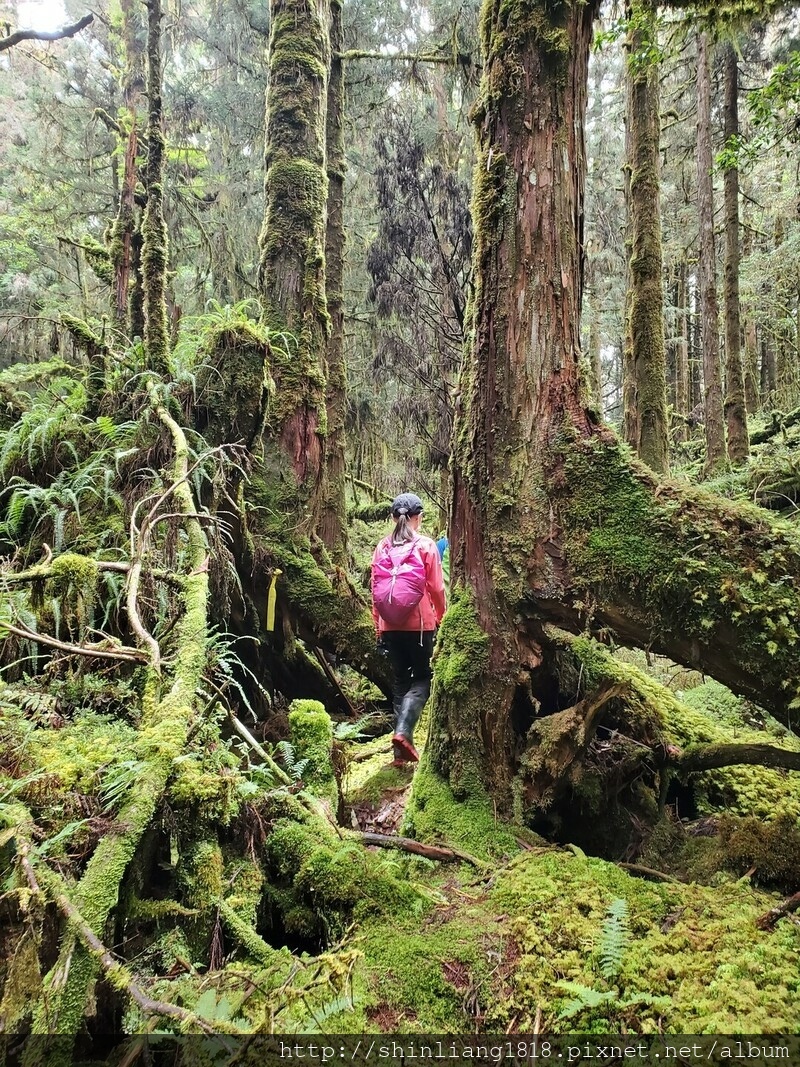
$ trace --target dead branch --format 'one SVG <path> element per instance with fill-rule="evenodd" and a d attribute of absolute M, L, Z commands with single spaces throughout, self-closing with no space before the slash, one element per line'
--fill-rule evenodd
<path fill-rule="evenodd" d="M 713 744 L 693 746 L 685 751 L 667 755 L 667 765 L 680 772 L 694 772 L 740 764 L 758 765 L 800 770 L 800 751 L 784 749 L 772 745 L 755 743 L 756 744 Z"/>
<path fill-rule="evenodd" d="M 800 892 L 797 892 L 785 900 L 780 904 L 760 916 L 756 921 L 757 928 L 764 930 L 771 929 L 779 919 L 786 915 L 794 912 L 800 909 Z"/>
<path fill-rule="evenodd" d="M 52 573 L 52 560 L 60 557 L 53 557 L 51 549 L 48 556 L 43 561 L 23 571 L 15 572 L 0 570 L 0 577 L 6 586 L 10 585 L 25 584 L 47 579 Z M 118 573 L 127 574 L 130 570 L 130 563 L 122 561 L 115 561 L 95 560 L 98 572 Z M 153 568 L 149 573 L 155 578 L 178 587 L 184 586 L 182 578 L 172 572 L 159 568 Z"/>
<path fill-rule="evenodd" d="M 462 861 L 467 862 L 478 868 L 485 868 L 486 864 L 482 861 L 468 853 L 456 849 L 425 845 L 415 840 L 395 835 L 386 835 L 370 832 L 362 832 L 356 835 L 364 844 L 396 849 L 423 856 L 429 859 L 444 861 Z"/>
<path fill-rule="evenodd" d="M 95 658 L 130 661 L 135 662 L 147 662 L 147 656 L 139 650 L 126 646 L 114 646 L 110 639 L 96 645 L 75 645 L 41 634 L 29 629 L 23 625 L 15 625 L 5 621 L 0 623 L 0 631 L 6 631 L 20 637 L 66 653 Z"/>
<path fill-rule="evenodd" d="M 646 866 L 631 863 L 621 862 L 616 865 L 633 874 L 638 876 L 655 880 L 673 883 L 680 883 L 682 880 L 673 876 Z"/>
<path fill-rule="evenodd" d="M 22 42 L 31 40 L 50 41 L 73 37 L 93 22 L 94 15 L 88 14 L 74 24 L 55 31 L 19 30 L 0 39 L 0 53 Z"/>

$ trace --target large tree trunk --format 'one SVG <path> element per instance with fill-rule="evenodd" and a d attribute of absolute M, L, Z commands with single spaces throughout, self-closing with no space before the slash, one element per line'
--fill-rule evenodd
<path fill-rule="evenodd" d="M 724 176 L 725 226 L 726 249 L 724 275 L 726 392 L 724 406 L 727 429 L 728 455 L 733 464 L 739 464 L 745 461 L 749 453 L 749 444 L 741 347 L 739 280 L 740 248 L 739 243 L 739 190 L 738 167 L 728 166 Z M 739 136 L 738 106 L 738 60 L 733 44 L 727 44 L 724 50 L 725 80 L 724 124 L 726 145 Z"/>
<path fill-rule="evenodd" d="M 328 0 L 272 0 L 265 140 L 265 217 L 261 237 L 260 282 L 265 332 L 221 333 L 211 358 L 212 376 L 206 384 L 200 425 L 215 442 L 245 439 L 253 453 L 254 470 L 242 493 L 244 506 L 230 516 L 243 595 L 234 612 L 235 629 L 252 633 L 254 621 L 263 640 L 245 652 L 252 670 L 289 696 L 322 695 L 327 682 L 314 657 L 318 648 L 336 652 L 386 685 L 386 670 L 375 650 L 374 627 L 366 603 L 341 569 L 330 564 L 343 561 L 343 426 L 344 376 L 341 346 L 341 205 L 343 174 L 341 143 L 341 72 L 339 62 L 331 83 L 331 12 Z M 330 291 L 338 339 L 328 350 L 331 325 L 326 296 L 325 247 L 330 171 L 333 183 L 327 234 L 332 244 Z M 274 583 L 277 603 L 274 619 L 267 620 L 268 591 Z M 337 110 L 327 125 L 329 93 Z M 328 352 L 330 381 L 325 373 Z"/>
<path fill-rule="evenodd" d="M 571 707 L 577 748 L 588 719 L 602 715 L 608 692 L 573 695 L 566 704 L 549 657 L 552 646 L 544 622 L 650 647 L 711 674 L 788 720 L 799 682 L 796 621 L 800 613 L 800 541 L 794 533 L 773 527 L 766 513 L 729 504 L 670 484 L 661 485 L 647 467 L 629 460 L 611 431 L 597 424 L 585 404 L 578 333 L 582 279 L 582 213 L 585 158 L 582 134 L 593 3 L 550 5 L 529 0 L 510 7 L 497 0 L 486 9 L 483 25 L 486 71 L 477 115 L 478 149 L 474 197 L 476 290 L 473 349 L 462 378 L 454 460 L 454 499 L 451 525 L 455 598 L 443 624 L 434 688 L 431 741 L 426 758 L 459 797 L 491 794 L 496 807 L 509 811 L 534 781 L 547 735 L 544 720 Z M 562 752 L 567 721 L 552 722 Z M 423 774 L 415 788 L 423 796 L 430 780 Z"/>
<path fill-rule="evenodd" d="M 666 408 L 666 375 L 662 283 L 662 251 L 659 183 L 659 141 L 660 137 L 659 84 L 660 64 L 650 56 L 657 47 L 656 7 L 651 0 L 637 0 L 628 7 L 629 31 L 627 46 L 627 107 L 626 122 L 630 259 L 624 371 L 624 417 L 625 437 L 643 461 L 658 473 L 668 470 L 668 438 Z"/>
<path fill-rule="evenodd" d="M 272 370 L 277 394 L 269 412 L 269 431 L 280 440 L 298 496 L 297 512 L 307 533 L 317 529 L 320 512 L 324 438 L 326 427 L 324 357 L 330 325 L 325 292 L 325 214 L 328 186 L 326 167 L 326 111 L 330 63 L 329 6 L 326 0 L 271 0 L 269 80 L 266 103 L 265 176 L 265 217 L 262 232 L 259 276 L 265 323 L 272 335 Z"/>
<path fill-rule="evenodd" d="M 697 200 L 700 231 L 699 274 L 703 363 L 705 435 L 706 445 L 706 471 L 712 471 L 726 460 L 726 452 L 718 327 L 718 302 L 716 293 L 711 120 L 711 81 L 708 32 L 700 32 L 697 36 Z"/>

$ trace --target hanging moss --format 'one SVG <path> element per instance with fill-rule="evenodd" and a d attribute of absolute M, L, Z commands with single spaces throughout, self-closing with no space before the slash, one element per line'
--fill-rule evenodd
<path fill-rule="evenodd" d="M 71 553 L 63 553 L 51 562 L 49 582 L 53 596 L 59 600 L 62 616 L 70 630 L 80 635 L 91 625 L 97 597 L 97 587 L 99 571 L 97 561 L 89 557 Z"/>
<path fill-rule="evenodd" d="M 114 281 L 114 272 L 108 249 L 86 233 L 81 240 L 81 246 L 88 262 L 94 272 L 102 282 L 108 285 L 112 285 Z"/>

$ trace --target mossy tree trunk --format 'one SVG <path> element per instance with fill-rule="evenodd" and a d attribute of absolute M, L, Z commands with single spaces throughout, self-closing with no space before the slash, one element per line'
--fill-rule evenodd
<path fill-rule="evenodd" d="M 325 267 L 325 216 L 328 187 L 326 156 L 326 116 L 330 59 L 330 10 L 327 0 L 272 0 L 270 7 L 269 78 L 266 101 L 265 174 L 265 218 L 260 240 L 261 251 L 259 277 L 265 324 L 272 333 L 282 335 L 283 343 L 272 345 L 272 371 L 277 393 L 269 414 L 269 433 L 280 440 L 304 510 L 304 528 L 316 531 L 319 522 L 326 428 L 326 384 L 324 361 L 330 323 L 326 302 Z"/>
<path fill-rule="evenodd" d="M 330 331 L 327 348 L 327 446 L 325 452 L 324 486 L 320 535 L 333 560 L 343 566 L 347 559 L 345 484 L 345 421 L 347 397 L 346 370 L 344 354 L 344 323 L 343 288 L 345 236 L 344 225 L 344 189 L 345 167 L 344 134 L 344 99 L 342 0 L 331 0 L 331 66 L 328 87 L 326 133 L 328 192 L 325 257 L 327 307 L 330 318 Z"/>
<path fill-rule="evenodd" d="M 739 212 L 739 179 L 737 166 L 728 166 L 724 176 L 725 225 L 725 255 L 724 280 L 726 388 L 724 406 L 729 458 L 733 464 L 743 464 L 749 453 L 749 444 L 741 347 L 740 299 L 739 292 L 740 241 Z M 724 45 L 725 96 L 724 101 L 724 128 L 726 144 L 732 144 L 739 135 L 738 102 L 738 58 L 732 43 Z"/>
<path fill-rule="evenodd" d="M 630 255 L 624 358 L 624 384 L 623 389 L 625 438 L 645 463 L 658 473 L 668 470 L 668 437 L 666 407 L 666 366 L 663 309 L 659 147 L 660 137 L 658 45 L 656 7 L 652 0 L 635 0 L 628 7 L 627 73 L 626 84 L 627 195 Z"/>
<path fill-rule="evenodd" d="M 451 536 L 455 598 L 442 626 L 434 686 L 431 740 L 426 759 L 458 796 L 489 795 L 501 811 L 523 804 L 536 764 L 535 751 L 547 735 L 546 720 L 571 708 L 575 744 L 558 743 L 558 752 L 579 750 L 579 735 L 602 711 L 608 693 L 574 692 L 568 704 L 557 681 L 546 623 L 654 649 L 715 676 L 789 722 L 800 685 L 796 650 L 800 609 L 800 538 L 758 511 L 660 481 L 647 467 L 629 459 L 610 430 L 597 423 L 585 400 L 578 335 L 583 268 L 581 251 L 585 162 L 583 131 L 589 49 L 596 4 L 492 1 L 484 6 L 482 34 L 487 65 L 475 116 L 479 135 L 473 210 L 476 234 L 474 340 L 462 377 L 454 456 Z M 548 763 L 550 777 L 558 774 L 558 760 Z"/>
<path fill-rule="evenodd" d="M 676 435 L 677 439 L 682 441 L 686 439 L 686 423 L 683 421 L 689 412 L 689 392 L 690 388 L 689 365 L 689 328 L 688 291 L 686 275 L 686 265 L 682 262 L 679 266 L 676 287 L 677 323 L 678 322 L 675 363 L 675 409 L 679 420 Z"/>
<path fill-rule="evenodd" d="M 143 323 L 139 315 L 131 314 L 140 305 L 131 300 L 131 286 L 141 289 L 141 281 L 136 276 L 139 265 L 136 258 L 138 232 L 135 199 L 139 159 L 139 127 L 144 104 L 144 62 L 145 54 L 141 21 L 132 0 L 121 0 L 121 43 L 125 72 L 123 76 L 123 105 L 127 113 L 123 125 L 123 133 L 127 129 L 119 204 L 112 230 L 111 257 L 114 270 L 113 309 L 115 325 L 130 337 L 143 336 Z"/>
<path fill-rule="evenodd" d="M 164 211 L 164 165 L 165 143 L 162 95 L 162 0 L 148 0 L 147 71 L 148 121 L 147 130 L 148 152 L 145 173 L 146 201 L 142 221 L 142 280 L 144 315 L 144 339 L 148 366 L 159 374 L 167 374 L 169 359 L 169 336 L 166 300 L 168 251 L 168 237 Z"/>
<path fill-rule="evenodd" d="M 236 531 L 235 550 L 244 596 L 237 613 L 237 627 L 251 632 L 254 619 L 263 637 L 269 587 L 275 582 L 276 612 L 250 665 L 259 678 L 270 679 L 287 696 L 321 695 L 331 689 L 314 657 L 316 648 L 334 651 L 387 686 L 387 669 L 376 652 L 373 620 L 365 602 L 340 565 L 346 556 L 343 449 L 345 382 L 343 361 L 341 284 L 343 247 L 342 204 L 344 169 L 342 137 L 342 81 L 340 60 L 332 69 L 331 34 L 338 54 L 341 41 L 340 8 L 331 11 L 329 0 L 272 0 L 265 140 L 265 217 L 260 239 L 259 277 L 264 327 L 218 336 L 211 361 L 219 370 L 219 383 L 206 390 L 206 423 L 214 423 L 214 441 L 247 440 L 255 465 L 249 484 L 240 487 L 244 508 L 230 519 Z M 330 274 L 326 277 L 326 227 L 330 250 Z M 328 306 L 330 294 L 334 320 L 333 332 Z"/>
<path fill-rule="evenodd" d="M 726 451 L 718 326 L 719 319 L 715 272 L 715 253 L 712 157 L 710 42 L 708 33 L 704 31 L 697 34 L 697 201 L 700 232 L 699 274 L 704 391 L 704 417 L 706 448 L 706 471 L 712 471 L 726 461 Z"/>

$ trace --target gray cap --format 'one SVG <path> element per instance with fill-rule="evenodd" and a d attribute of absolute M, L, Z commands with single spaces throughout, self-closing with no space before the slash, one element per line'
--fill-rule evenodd
<path fill-rule="evenodd" d="M 423 512 L 423 504 L 420 498 L 416 495 L 412 493 L 403 493 L 398 496 L 392 504 L 391 513 L 393 517 L 398 518 L 402 515 L 414 516 Z"/>

